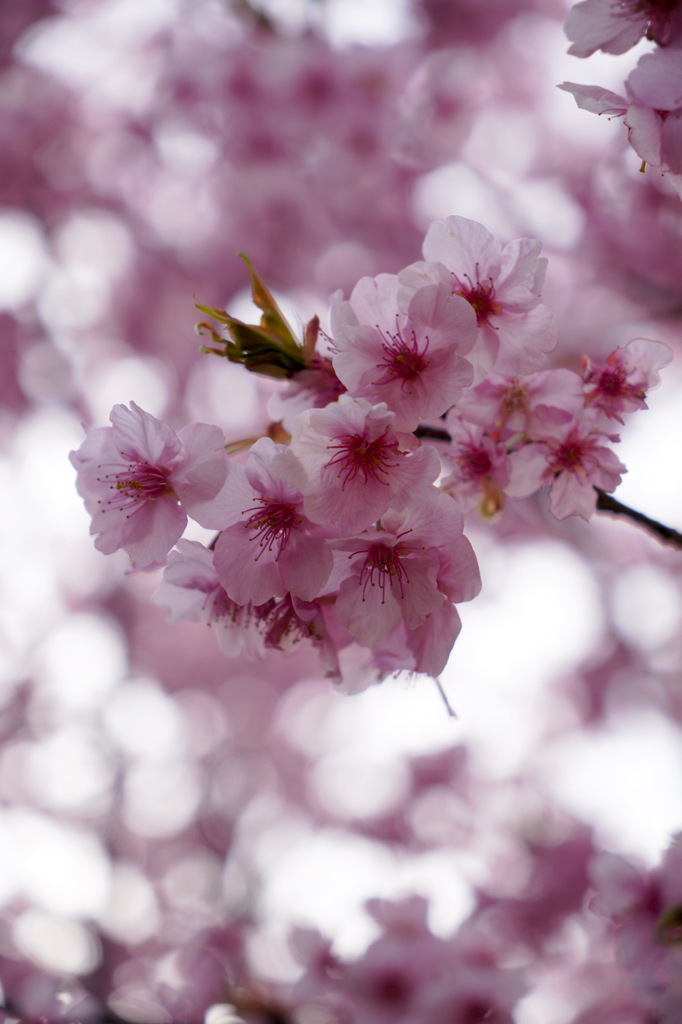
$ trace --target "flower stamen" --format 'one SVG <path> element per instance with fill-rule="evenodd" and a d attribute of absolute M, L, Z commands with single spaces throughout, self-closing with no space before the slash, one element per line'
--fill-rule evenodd
<path fill-rule="evenodd" d="M 260 508 L 255 507 L 244 510 L 241 515 L 251 514 L 244 524 L 245 528 L 254 530 L 253 536 L 249 537 L 250 542 L 258 540 L 260 550 L 255 560 L 259 559 L 264 552 L 276 549 L 275 561 L 278 560 L 283 548 L 286 544 L 293 527 L 299 525 L 302 521 L 301 517 L 297 515 L 295 507 L 289 504 L 266 498 L 257 498 L 256 501 L 261 504 Z"/>
<path fill-rule="evenodd" d="M 342 435 L 335 439 L 337 443 L 326 446 L 328 450 L 336 452 L 324 467 L 339 466 L 337 477 L 342 480 L 342 488 L 361 473 L 363 484 L 371 480 L 389 486 L 390 471 L 398 466 L 399 462 L 396 457 L 399 453 L 397 440 L 389 437 L 387 430 L 382 435 L 373 441 L 369 441 L 363 434 Z"/>

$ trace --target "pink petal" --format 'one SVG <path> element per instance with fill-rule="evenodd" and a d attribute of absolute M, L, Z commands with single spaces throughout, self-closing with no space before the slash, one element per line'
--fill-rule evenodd
<path fill-rule="evenodd" d="M 146 461 L 153 465 L 164 465 L 168 467 L 181 451 L 181 442 L 173 430 L 165 423 L 157 419 L 139 407 L 135 402 L 130 402 L 130 408 L 120 404 L 113 407 L 110 417 L 113 426 L 115 442 L 120 452 L 127 457 L 136 456 L 141 461 Z"/>
<path fill-rule="evenodd" d="M 261 548 L 256 540 L 250 539 L 252 535 L 241 522 L 223 531 L 217 541 L 214 556 L 214 564 L 219 578 L 229 597 L 239 604 L 252 603 L 259 606 L 274 596 L 283 596 L 286 591 L 282 581 L 280 568 L 273 551 Z"/>

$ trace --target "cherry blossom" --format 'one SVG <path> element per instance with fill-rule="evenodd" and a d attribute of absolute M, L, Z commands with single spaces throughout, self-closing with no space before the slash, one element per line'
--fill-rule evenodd
<path fill-rule="evenodd" d="M 376 521 L 392 505 L 397 507 L 414 498 L 415 492 L 429 488 L 439 474 L 440 464 L 435 450 L 428 445 L 413 452 L 401 447 L 401 443 L 415 444 L 404 435 L 396 435 L 392 429 L 396 415 L 383 403 L 374 406 L 364 399 L 342 395 L 338 402 L 323 409 L 303 413 L 294 421 L 290 446 L 276 460 L 275 469 L 296 486 L 304 496 L 304 508 L 311 521 L 332 525 L 342 534 L 357 533 Z"/>
<path fill-rule="evenodd" d="M 400 275 L 404 302 L 413 290 L 431 281 L 447 286 L 454 300 L 460 297 L 468 302 L 476 315 L 477 331 L 476 345 L 470 357 L 476 367 L 478 380 L 492 369 L 500 373 L 529 372 L 539 367 L 557 342 L 557 329 L 551 313 L 540 301 L 547 265 L 547 259 L 540 257 L 541 243 L 530 239 L 519 239 L 505 246 L 481 224 L 458 216 L 450 216 L 444 221 L 433 222 L 427 232 L 422 249 L 425 261 L 406 268 Z"/>
<path fill-rule="evenodd" d="M 195 516 L 202 525 L 217 528 L 221 531 L 215 546 L 214 563 L 220 580 L 230 598 L 240 604 L 260 605 L 274 597 L 283 597 L 290 592 L 305 601 L 311 601 L 317 596 L 328 577 L 332 566 L 332 553 L 321 530 L 308 520 L 303 509 L 303 498 L 300 492 L 275 474 L 271 465 L 281 449 L 268 438 L 261 438 L 252 448 L 245 468 L 231 463 L 222 489 L 213 500 L 204 504 Z"/>
<path fill-rule="evenodd" d="M 621 117 L 628 130 L 628 140 L 645 163 L 661 169 L 678 193 L 682 188 L 682 82 L 678 49 L 669 49 L 644 55 L 624 83 L 625 97 L 599 87 L 564 82 L 559 87 L 573 94 L 578 106 L 598 114 Z"/>
<path fill-rule="evenodd" d="M 264 647 L 263 639 L 256 627 L 260 616 L 252 606 L 240 606 L 229 598 L 219 579 L 213 563 L 213 553 L 197 542 L 182 539 L 169 554 L 162 581 L 154 596 L 154 601 L 167 612 L 171 621 L 189 620 L 203 622 L 214 627 L 221 648 L 228 657 L 235 657 L 243 652 L 252 657 L 262 654 Z"/>
<path fill-rule="evenodd" d="M 502 492 L 510 480 L 511 469 L 506 444 L 486 435 L 482 427 L 468 424 L 453 414 L 448 417 L 447 426 L 452 441 L 447 453 L 447 461 L 453 472 L 442 481 L 442 486 L 445 491 L 455 497 L 462 511 L 466 512 L 477 506 L 484 516 L 492 516 L 503 506 Z"/>
<path fill-rule="evenodd" d="M 546 416 L 550 410 L 560 409 L 577 415 L 583 404 L 583 388 L 581 378 L 571 370 L 558 368 L 527 375 L 505 376 L 491 373 L 479 384 L 467 391 L 457 405 L 455 412 L 457 416 L 468 423 L 484 427 L 492 438 L 507 440 L 520 433 L 532 438 L 541 436 Z"/>
<path fill-rule="evenodd" d="M 607 418 L 623 423 L 623 415 L 646 407 L 645 394 L 659 383 L 658 370 L 668 364 L 672 357 L 672 352 L 665 344 L 647 339 L 636 339 L 613 351 L 602 366 L 595 363 L 587 356 L 583 356 L 583 373 L 585 380 L 586 403 L 592 408 L 602 410 Z"/>
<path fill-rule="evenodd" d="M 506 491 L 511 495 L 522 496 L 529 495 L 543 485 L 550 484 L 550 510 L 559 519 L 576 514 L 587 520 L 596 508 L 597 487 L 608 492 L 616 488 L 626 468 L 606 444 L 612 438 L 597 430 L 593 421 L 569 419 L 559 412 L 552 427 L 548 421 L 544 440 L 524 446 L 512 454 L 512 477 Z"/>
<path fill-rule="evenodd" d="M 476 336 L 475 319 L 466 302 L 453 298 L 447 288 L 439 285 L 427 285 L 416 290 L 403 313 L 398 304 L 398 277 L 380 274 L 376 279 L 364 278 L 354 288 L 349 301 L 342 301 L 338 295 L 332 310 L 332 325 L 337 352 L 333 361 L 335 371 L 353 396 L 366 398 L 375 403 L 384 402 L 395 415 L 394 425 L 397 430 L 414 430 L 421 420 L 440 416 L 453 404 L 473 378 L 473 368 L 465 356 L 470 351 Z"/>
<path fill-rule="evenodd" d="M 382 640 L 402 621 L 409 630 L 416 630 L 448 599 L 438 583 L 441 549 L 448 551 L 461 537 L 463 524 L 461 515 L 453 499 L 434 491 L 400 513 L 392 508 L 381 518 L 377 530 L 338 544 L 333 578 L 339 585 L 336 613 L 351 635 L 361 643 L 372 646 Z M 479 580 L 477 563 L 467 558 L 467 574 L 476 584 Z"/>
<path fill-rule="evenodd" d="M 671 42 L 680 34 L 680 12 L 677 0 L 610 0 L 584 0 L 572 7 L 567 16 L 564 27 L 568 37 L 572 42 L 567 52 L 578 57 L 588 57 L 598 49 L 614 54 L 624 53 L 637 43 L 642 36 L 663 45 Z"/>
<path fill-rule="evenodd" d="M 123 548 L 129 555 L 135 569 L 150 569 L 162 564 L 167 553 L 181 535 L 187 523 L 187 512 L 202 502 L 214 498 L 225 480 L 227 465 L 222 432 L 216 427 L 198 423 L 187 425 L 176 435 L 172 429 L 131 402 L 130 408 L 118 404 L 111 412 L 112 426 L 91 430 L 79 450 L 71 453 L 70 460 L 78 472 L 77 486 L 92 517 L 91 533 L 97 534 L 96 547 L 105 554 Z"/>

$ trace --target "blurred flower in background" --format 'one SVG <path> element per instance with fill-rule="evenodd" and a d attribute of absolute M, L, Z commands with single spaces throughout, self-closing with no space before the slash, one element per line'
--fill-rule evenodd
<path fill-rule="evenodd" d="M 430 221 L 467 216 L 504 240 L 538 238 L 549 261 L 542 297 L 560 331 L 551 365 L 579 371 L 584 351 L 597 367 L 634 337 L 662 340 L 677 357 L 624 433 L 619 455 L 629 470 L 616 497 L 680 530 L 680 346 L 682 205 L 668 178 L 641 164 L 620 121 L 590 118 L 555 86 L 582 73 L 561 26 L 570 5 L 556 0 L 364 0 L 233 0 L 6 0 L 0 12 L 0 462 L 2 509 L 0 608 L 0 976 L 6 1017 L 28 1020 L 328 1024 L 389 1021 L 405 1024 L 648 1024 L 680 1020 L 678 831 L 682 831 L 682 553 L 624 519 L 554 520 L 546 493 L 513 501 L 486 519 L 472 500 L 465 522 L 479 561 L 483 592 L 461 611 L 464 628 L 440 682 L 400 675 L 375 686 L 362 659 L 344 664 L 343 688 L 326 679 L 313 650 L 226 659 L 204 621 L 171 623 L 151 599 L 161 572 L 134 573 L 123 551 L 106 558 L 95 550 L 68 456 L 118 403 L 136 403 L 176 433 L 196 421 L 217 424 L 235 442 L 267 434 L 286 385 L 199 352 L 196 301 L 255 320 L 240 252 L 247 253 L 293 323 L 326 318 L 330 293 L 416 262 Z M 657 45 L 644 39 L 631 54 L 591 56 L 602 81 L 617 92 L 639 57 Z M 184 544 L 212 541 L 213 531 L 193 524 Z"/>

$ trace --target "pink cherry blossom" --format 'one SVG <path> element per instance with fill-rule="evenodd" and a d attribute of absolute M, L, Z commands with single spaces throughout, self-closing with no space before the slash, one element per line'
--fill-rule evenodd
<path fill-rule="evenodd" d="M 399 438 L 392 429 L 396 415 L 383 403 L 373 405 L 365 399 L 342 395 L 338 401 L 321 410 L 312 410 L 299 416 L 294 423 L 291 444 L 275 461 L 273 468 L 302 492 L 306 514 L 312 521 L 332 525 L 343 535 L 355 534 L 376 521 L 391 505 L 398 507 L 408 501 L 420 489 L 430 488 L 440 472 L 440 462 L 434 449 L 428 445 L 411 452 L 400 445 L 404 441 L 413 448 L 415 440 L 404 435 Z"/>
<path fill-rule="evenodd" d="M 682 195 L 682 79 L 678 49 L 669 49 L 644 55 L 624 84 L 625 97 L 598 87 L 565 82 L 558 87 L 572 93 L 578 106 L 598 114 L 621 117 L 628 130 L 629 142 L 643 161 L 669 175 L 669 182 Z"/>
<path fill-rule="evenodd" d="M 340 675 L 336 648 L 327 633 L 321 609 L 317 604 L 302 601 L 289 594 L 257 606 L 250 603 L 242 605 L 230 599 L 220 581 L 213 562 L 213 552 L 196 542 L 181 539 L 169 556 L 162 581 L 154 595 L 154 602 L 165 610 L 172 622 L 187 620 L 205 623 L 214 628 L 220 647 L 226 656 L 234 658 L 242 654 L 249 658 L 261 657 L 267 649 L 289 654 L 303 642 L 312 643 L 317 649 L 318 659 L 328 678 L 337 681 Z"/>
<path fill-rule="evenodd" d="M 599 409 L 608 418 L 623 423 L 623 415 L 646 407 L 645 394 L 660 381 L 658 371 L 672 360 L 672 351 L 663 343 L 646 339 L 635 339 L 623 347 L 619 347 L 609 355 L 604 365 L 599 365 L 586 356 L 583 357 L 583 373 L 585 381 L 585 402 L 593 409 Z"/>
<path fill-rule="evenodd" d="M 573 95 L 578 107 L 600 115 L 605 114 L 609 117 L 622 116 L 628 111 L 629 101 L 621 95 L 613 92 L 602 87 L 570 82 L 563 82 L 556 87 Z"/>
<path fill-rule="evenodd" d="M 540 256 L 541 242 L 529 239 L 518 239 L 505 246 L 481 224 L 458 216 L 450 216 L 444 221 L 435 221 L 428 229 L 422 249 L 425 261 L 406 268 L 400 275 L 404 301 L 413 290 L 433 281 L 447 285 L 452 296 L 464 298 L 475 312 L 477 325 L 476 345 L 469 358 L 474 362 L 478 379 L 492 369 L 500 373 L 530 372 L 540 367 L 557 342 L 557 328 L 550 312 L 540 301 L 548 261 Z"/>
<path fill-rule="evenodd" d="M 462 515 L 451 498 L 435 490 L 417 504 L 400 511 L 391 509 L 382 517 L 377 529 L 338 544 L 333 580 L 340 584 L 335 608 L 338 618 L 356 640 L 370 647 L 384 639 L 402 620 L 409 630 L 416 629 L 448 599 L 438 586 L 440 564 L 439 550 L 455 543 L 462 535 Z"/>
<path fill-rule="evenodd" d="M 332 402 L 345 392 L 345 388 L 334 372 L 331 359 L 315 354 L 312 359 L 310 367 L 299 372 L 287 384 L 283 390 L 273 395 L 268 404 L 268 413 L 274 421 L 281 421 L 285 428 L 291 431 L 295 416 L 309 408 L 321 408 Z"/>
<path fill-rule="evenodd" d="M 581 378 L 572 371 L 560 368 L 541 371 L 528 375 L 503 376 L 492 372 L 481 383 L 466 391 L 457 405 L 456 415 L 464 421 L 484 427 L 489 435 L 495 439 L 509 439 L 520 433 L 532 437 L 541 436 L 548 411 L 562 409 L 571 414 L 578 414 L 583 404 L 583 390 Z"/>
<path fill-rule="evenodd" d="M 414 430 L 422 420 L 440 416 L 450 408 L 473 378 L 473 367 L 464 356 L 472 347 L 476 334 L 475 318 L 466 301 L 453 300 L 447 287 L 429 284 L 416 290 L 409 300 L 406 313 L 401 312 L 398 301 L 398 278 L 392 275 L 380 275 L 376 278 L 363 278 L 353 290 L 350 301 L 342 302 L 337 295 L 332 310 L 332 324 L 337 352 L 333 361 L 334 369 L 351 394 L 378 403 L 383 402 L 395 413 L 394 428 L 398 430 Z"/>
<path fill-rule="evenodd" d="M 222 530 L 215 546 L 214 563 L 220 580 L 230 598 L 240 604 L 262 605 L 273 597 L 283 597 L 289 592 L 305 601 L 313 601 L 326 581 L 332 568 L 332 554 L 322 531 L 308 520 L 304 512 L 302 494 L 273 471 L 273 460 L 284 448 L 268 438 L 262 438 L 252 446 L 246 466 L 228 463 L 225 485 L 215 499 L 195 510 L 195 516 L 202 525 Z"/>
<path fill-rule="evenodd" d="M 70 460 L 78 472 L 77 487 L 92 518 L 91 533 L 98 534 L 94 545 L 105 554 L 121 548 L 127 551 L 135 569 L 150 569 L 162 564 L 166 555 L 185 529 L 188 514 L 203 502 L 213 498 L 224 482 L 227 468 L 223 434 L 217 427 L 199 423 L 190 424 L 177 433 L 131 401 L 130 408 L 118 404 L 111 412 L 112 427 L 92 429 L 79 449 L 71 453 Z"/>
<path fill-rule="evenodd" d="M 682 72 L 678 50 L 671 49 L 645 54 L 625 82 L 626 94 L 632 102 L 625 117 L 631 144 L 645 161 L 672 174 L 675 187 L 679 189 L 679 179 L 682 174 Z"/>
<path fill-rule="evenodd" d="M 372 645 L 372 664 L 382 677 L 393 672 L 407 669 L 437 678 L 445 667 L 462 627 L 460 617 L 454 604 L 471 600 L 481 591 L 481 579 L 476 556 L 468 539 L 461 535 L 456 542 L 437 549 L 439 564 L 437 572 L 437 587 L 448 598 L 418 626 L 410 629 L 403 620 L 384 638 Z"/>
<path fill-rule="evenodd" d="M 405 645 L 413 658 L 411 667 L 413 671 L 426 674 L 436 678 L 444 669 L 452 652 L 453 647 L 462 627 L 461 619 L 454 604 L 446 600 L 420 625 L 410 631 L 403 623 L 398 628 L 403 631 Z M 394 633 L 388 639 L 390 644 Z"/>
<path fill-rule="evenodd" d="M 570 515 L 576 514 L 587 520 L 595 510 L 597 497 L 595 486 L 610 493 L 617 487 L 626 468 L 605 444 L 613 438 L 594 429 L 594 420 L 566 420 L 564 412 L 558 411 L 553 429 L 548 422 L 544 441 L 528 444 L 511 454 L 512 476 L 506 492 L 513 496 L 525 497 L 545 485 L 550 484 L 550 509 L 556 518 L 563 519 Z"/>
<path fill-rule="evenodd" d="M 670 43 L 680 31 L 680 16 L 678 0 L 596 0 L 585 0 L 571 7 L 564 24 L 566 34 L 572 43 L 567 52 L 578 57 L 588 57 L 599 49 L 610 54 L 622 54 L 636 44 L 643 36 L 662 45 Z"/>
<path fill-rule="evenodd" d="M 162 581 L 154 596 L 155 603 L 165 609 L 171 621 L 189 620 L 206 623 L 214 628 L 221 648 L 228 657 L 235 657 L 242 653 L 253 658 L 264 651 L 263 639 L 257 628 L 259 617 L 250 605 L 240 606 L 229 598 L 219 579 L 213 563 L 213 552 L 196 542 L 181 539 L 174 550 L 170 552 Z"/>
<path fill-rule="evenodd" d="M 442 481 L 442 488 L 455 498 L 464 513 L 477 506 L 483 516 L 491 516 L 501 508 L 503 503 L 502 492 L 509 482 L 511 470 L 506 444 L 489 437 L 481 426 L 467 423 L 452 413 L 447 420 L 447 427 L 452 442 L 444 455 L 453 472 Z"/>

